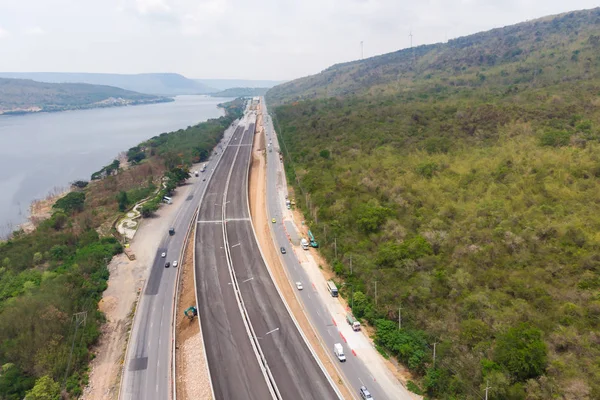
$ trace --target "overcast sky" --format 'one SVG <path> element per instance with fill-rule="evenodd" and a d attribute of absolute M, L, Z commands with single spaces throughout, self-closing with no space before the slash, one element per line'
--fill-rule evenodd
<path fill-rule="evenodd" d="M 234 78 L 287 80 L 315 73 L 333 64 L 360 58 L 360 41 L 364 42 L 364 57 L 395 51 L 410 46 L 409 32 L 413 33 L 413 45 L 427 44 L 565 11 L 597 7 L 597 0 L 289 0 L 0 0 L 0 71 L 105 72 L 117 73 L 176 72 L 192 78 Z"/>

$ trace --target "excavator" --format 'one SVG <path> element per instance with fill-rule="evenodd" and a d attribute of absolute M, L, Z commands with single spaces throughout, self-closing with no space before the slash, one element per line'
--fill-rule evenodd
<path fill-rule="evenodd" d="M 184 315 L 191 321 L 195 317 L 198 315 L 197 308 L 194 306 L 190 306 L 184 311 Z"/>
<path fill-rule="evenodd" d="M 314 237 L 311 231 L 309 229 L 308 233 L 310 241 L 310 246 L 314 248 L 318 248 L 319 246 Z"/>

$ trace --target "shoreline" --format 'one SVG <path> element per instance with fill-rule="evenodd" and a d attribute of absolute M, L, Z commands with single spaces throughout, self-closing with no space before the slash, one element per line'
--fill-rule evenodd
<path fill-rule="evenodd" d="M 100 104 L 92 104 L 69 107 L 62 107 L 55 109 L 45 109 L 38 106 L 32 106 L 27 109 L 22 109 L 0 110 L 0 117 L 5 116 L 18 116 L 31 115 L 43 113 L 53 113 L 69 111 L 74 111 L 107 108 L 112 108 L 134 106 L 158 104 L 164 103 L 175 102 L 174 97 L 164 97 L 164 98 L 152 100 L 144 101 L 133 100 L 128 103 Z"/>

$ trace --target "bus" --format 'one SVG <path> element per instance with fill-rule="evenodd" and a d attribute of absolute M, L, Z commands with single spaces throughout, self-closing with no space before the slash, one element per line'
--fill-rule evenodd
<path fill-rule="evenodd" d="M 332 297 L 338 297 L 338 290 L 334 282 L 332 281 L 327 281 L 327 288 L 330 293 Z"/>

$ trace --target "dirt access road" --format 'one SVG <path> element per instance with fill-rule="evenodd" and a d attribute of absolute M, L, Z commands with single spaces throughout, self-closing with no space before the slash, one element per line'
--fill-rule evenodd
<path fill-rule="evenodd" d="M 95 358 L 90 364 L 91 369 L 88 386 L 84 389 L 83 400 L 117 400 L 124 355 L 135 305 L 144 282 L 148 274 L 161 239 L 169 229 L 171 222 L 184 202 L 189 185 L 185 185 L 178 188 L 173 196 L 173 204 L 160 207 L 153 218 L 144 219 L 129 247 L 136 256 L 136 260 L 131 261 L 123 254 L 114 257 L 108 266 L 110 273 L 108 287 L 99 303 L 99 309 L 105 314 L 107 322 L 101 327 L 101 336 L 98 344 L 93 350 Z"/>

